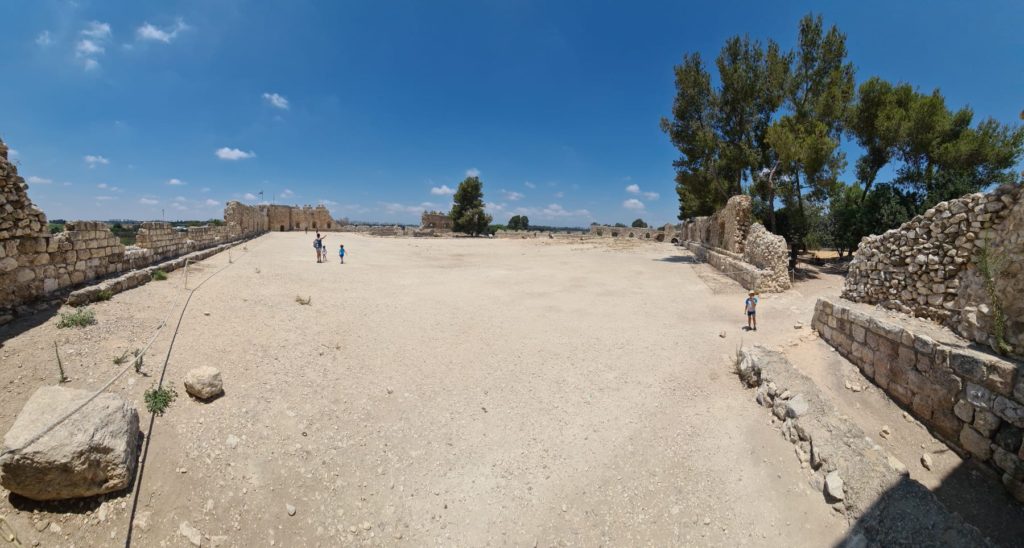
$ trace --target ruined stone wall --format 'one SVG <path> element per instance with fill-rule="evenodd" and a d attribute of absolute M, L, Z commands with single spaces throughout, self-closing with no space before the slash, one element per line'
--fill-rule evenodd
<path fill-rule="evenodd" d="M 152 251 L 155 260 L 160 260 L 189 252 L 192 246 L 187 238 L 186 233 L 175 229 L 171 224 L 164 222 L 142 222 L 136 237 L 136 247 Z"/>
<path fill-rule="evenodd" d="M 875 304 L 942 323 L 968 339 L 995 347 L 994 324 L 994 304 L 986 292 L 984 277 L 979 268 L 980 251 L 984 248 L 1002 268 L 993 276 L 996 301 L 1005 315 L 1005 339 L 1015 354 L 1024 355 L 1024 273 L 1024 206 L 1021 187 L 1003 186 L 987 194 L 973 194 L 939 204 L 897 228 L 880 235 L 865 237 L 854 254 L 843 290 L 843 297 L 853 301 Z"/>
<path fill-rule="evenodd" d="M 949 443 L 968 452 L 976 459 L 996 468 L 1003 476 L 1003 483 L 1015 496 L 1024 501 L 1024 445 L 1021 440 L 1024 427 L 1024 377 L 1021 363 L 974 350 L 949 335 L 944 340 L 941 331 L 929 335 L 905 328 L 908 322 L 886 316 L 869 305 L 838 300 L 818 299 L 812 323 L 824 341 L 832 345 L 886 393 L 905 406 L 921 421 L 935 431 Z"/>
<path fill-rule="evenodd" d="M 788 266 L 787 243 L 783 237 L 773 234 L 758 223 L 752 223 L 751 198 L 745 195 L 737 195 L 729 199 L 725 208 L 708 217 L 697 217 L 684 222 L 679 232 L 680 244 L 690 250 L 699 259 L 707 262 L 748 289 L 767 292 L 780 292 L 792 287 Z"/>
<path fill-rule="evenodd" d="M 260 207 L 267 219 L 267 224 L 270 231 L 314 230 L 321 231 L 340 230 L 341 224 L 332 218 L 328 209 L 321 205 L 315 207 L 308 205 L 302 207 L 281 205 L 266 205 Z"/>
<path fill-rule="evenodd" d="M 421 217 L 420 229 L 447 230 L 451 230 L 453 227 L 453 223 L 450 217 L 444 213 L 436 212 L 424 212 Z"/>
<path fill-rule="evenodd" d="M 266 209 L 245 205 L 237 201 L 230 201 L 225 205 L 224 216 L 225 224 L 232 233 L 240 237 L 246 237 L 256 235 L 265 232 L 269 229 L 269 223 Z"/>
<path fill-rule="evenodd" d="M 592 237 L 603 238 L 631 238 L 661 242 L 678 243 L 677 227 L 673 225 L 667 224 L 659 228 L 650 227 L 646 228 L 618 227 L 605 225 L 591 224 L 588 235 Z"/>

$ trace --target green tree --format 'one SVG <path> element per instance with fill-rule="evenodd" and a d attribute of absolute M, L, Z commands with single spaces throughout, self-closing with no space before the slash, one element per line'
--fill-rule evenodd
<path fill-rule="evenodd" d="M 521 215 L 514 215 L 508 220 L 507 226 L 509 230 L 522 230 L 521 221 Z"/>
<path fill-rule="evenodd" d="M 854 67 L 846 59 L 845 35 L 834 25 L 825 32 L 821 16 L 808 15 L 800 20 L 799 36 L 792 69 L 785 88 L 785 107 L 788 113 L 775 121 L 767 131 L 766 139 L 777 158 L 781 175 L 779 182 L 784 191 L 790 232 L 785 234 L 791 242 L 801 243 L 808 227 L 806 220 L 795 220 L 794 215 L 806 215 L 805 201 L 820 203 L 827 199 L 845 165 L 845 157 L 838 146 L 854 91 Z"/>
<path fill-rule="evenodd" d="M 529 219 L 527 215 L 521 215 L 520 220 L 520 225 L 522 230 L 529 230 L 530 224 L 530 223 Z"/>
<path fill-rule="evenodd" d="M 622 223 L 618 223 L 618 222 L 613 225 L 615 227 L 622 228 L 626 228 L 626 225 Z"/>
<path fill-rule="evenodd" d="M 485 214 L 483 196 L 482 183 L 478 177 L 467 177 L 459 186 L 453 198 L 453 205 L 449 215 L 453 223 L 453 230 L 475 236 L 485 233 L 492 219 L 490 215 Z"/>
<path fill-rule="evenodd" d="M 648 228 L 648 225 L 643 219 L 639 218 L 635 220 L 634 220 L 631 225 L 634 228 Z"/>

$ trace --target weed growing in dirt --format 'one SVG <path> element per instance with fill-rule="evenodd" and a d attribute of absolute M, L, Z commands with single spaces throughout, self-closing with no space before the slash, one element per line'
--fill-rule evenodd
<path fill-rule="evenodd" d="M 98 301 L 107 301 L 111 299 L 114 293 L 110 290 L 102 290 L 97 293 L 95 300 Z"/>
<path fill-rule="evenodd" d="M 54 341 L 54 345 L 57 362 L 59 373 L 59 383 L 64 383 L 70 381 L 66 376 L 62 365 L 62 361 L 59 352 L 58 345 L 56 341 Z"/>
<path fill-rule="evenodd" d="M 79 308 L 72 312 L 61 313 L 60 318 L 57 324 L 57 328 L 81 327 L 85 327 L 96 323 L 95 314 L 90 308 Z"/>
<path fill-rule="evenodd" d="M 979 249 L 977 264 L 979 271 L 982 275 L 986 294 L 988 298 L 993 317 L 993 333 L 995 340 L 993 348 L 996 352 L 1004 355 L 1012 352 L 1012 346 L 1005 340 L 1006 319 L 1002 304 L 997 292 L 996 285 L 997 279 L 1001 279 L 1006 263 L 1006 257 L 991 250 L 986 246 Z"/>
<path fill-rule="evenodd" d="M 147 390 L 144 394 L 144 399 L 148 410 L 152 413 L 159 416 L 163 415 L 166 410 L 177 396 L 176 391 L 172 388 L 154 388 Z"/>
<path fill-rule="evenodd" d="M 167 278 L 167 273 L 162 270 L 156 270 L 152 272 L 151 276 L 154 281 L 165 281 Z"/>
<path fill-rule="evenodd" d="M 141 349 L 135 349 L 132 353 L 135 356 L 134 365 L 136 373 L 140 372 L 143 365 L 143 357 Z"/>
<path fill-rule="evenodd" d="M 296 296 L 295 300 L 298 304 L 303 305 L 310 305 L 311 303 L 311 296 L 307 297 L 308 298 L 303 298 L 300 296 Z"/>
<path fill-rule="evenodd" d="M 116 357 L 112 360 L 115 365 L 123 365 L 127 360 L 127 353 L 125 353 L 120 356 Z"/>

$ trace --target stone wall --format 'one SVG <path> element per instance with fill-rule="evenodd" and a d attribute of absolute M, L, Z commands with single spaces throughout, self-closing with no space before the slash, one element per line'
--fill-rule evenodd
<path fill-rule="evenodd" d="M 690 250 L 697 258 L 710 264 L 738 282 L 747 289 L 765 292 L 780 292 L 792 287 L 788 266 L 787 243 L 783 237 L 773 234 L 758 223 L 752 223 L 751 197 L 739 194 L 729 199 L 725 208 L 708 217 L 697 217 L 684 222 L 678 234 L 680 244 Z"/>
<path fill-rule="evenodd" d="M 992 466 L 1002 474 L 1003 483 L 1019 500 L 1024 501 L 1024 448 L 1022 441 L 1024 426 L 1024 377 L 1022 364 L 975 350 L 938 328 L 930 335 L 922 333 L 922 329 L 907 329 L 910 317 L 888 316 L 868 305 L 819 298 L 815 307 L 813 326 L 824 340 L 833 346 L 878 386 L 953 446 L 970 454 L 977 460 Z"/>
<path fill-rule="evenodd" d="M 428 212 L 424 211 L 421 216 L 421 222 L 420 229 L 423 230 L 427 229 L 440 230 L 452 230 L 453 226 L 453 222 L 448 215 L 440 212 Z"/>
<path fill-rule="evenodd" d="M 321 204 L 315 207 L 308 205 L 303 206 L 269 205 L 259 206 L 266 216 L 269 229 L 273 231 L 311 230 L 322 231 L 337 230 L 341 229 L 341 224 L 332 218 L 328 209 Z"/>
<path fill-rule="evenodd" d="M 843 290 L 843 297 L 854 301 L 875 304 L 942 323 L 966 338 L 995 347 L 993 303 L 986 293 L 982 274 L 979 270 L 979 253 L 982 247 L 1004 264 L 1001 272 L 994 276 L 996 298 L 1006 318 L 1005 339 L 1015 354 L 1024 355 L 1024 273 L 1024 206 L 1021 187 L 1003 186 L 987 194 L 973 194 L 940 204 L 900 226 L 883 234 L 864 238 L 855 252 Z"/>
<path fill-rule="evenodd" d="M 671 224 L 667 224 L 661 227 L 636 228 L 630 227 L 618 227 L 605 225 L 591 224 L 588 234 L 592 237 L 605 238 L 617 238 L 647 240 L 660 242 L 679 243 L 677 226 Z"/>
<path fill-rule="evenodd" d="M 29 314 L 34 311 L 33 302 L 53 296 L 71 287 L 147 266 L 155 262 L 259 234 L 266 229 L 265 215 L 254 208 L 233 202 L 225 208 L 226 225 L 221 227 L 193 227 L 185 231 L 179 231 L 163 222 L 145 222 L 139 230 L 135 247 L 124 247 L 104 222 L 71 221 L 65 224 L 64 231 L 51 236 L 44 213 L 34 206 L 28 196 L 28 187 L 15 166 L 8 161 L 6 145 L 0 140 L 0 326 L 11 321 L 15 314 Z"/>

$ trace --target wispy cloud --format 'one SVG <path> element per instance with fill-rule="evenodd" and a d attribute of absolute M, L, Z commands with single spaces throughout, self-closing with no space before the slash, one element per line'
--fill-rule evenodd
<path fill-rule="evenodd" d="M 290 107 L 289 101 L 283 96 L 277 93 L 272 93 L 266 92 L 262 94 L 263 99 L 269 104 L 279 109 L 288 110 Z"/>
<path fill-rule="evenodd" d="M 292 190 L 285 188 L 279 195 L 283 198 L 289 198 L 294 196 L 295 194 Z"/>
<path fill-rule="evenodd" d="M 249 201 L 258 199 L 256 195 L 252 193 L 245 193 L 243 196 L 244 199 Z"/>
<path fill-rule="evenodd" d="M 45 178 L 36 176 L 30 176 L 25 179 L 29 184 L 42 185 L 52 184 L 53 180 Z"/>
<path fill-rule="evenodd" d="M 530 207 L 519 207 L 513 211 L 518 214 L 523 214 L 543 219 L 552 219 L 573 217 L 587 219 L 591 218 L 591 213 L 586 209 L 568 210 L 556 203 L 552 203 L 542 208 Z"/>
<path fill-rule="evenodd" d="M 173 201 L 178 202 L 186 202 L 187 200 L 185 197 L 181 196 L 176 196 Z"/>
<path fill-rule="evenodd" d="M 85 28 L 79 32 L 84 37 L 75 44 L 75 57 L 81 60 L 86 71 L 96 70 L 100 65 L 97 57 L 105 52 L 105 44 L 110 38 L 112 34 L 110 24 L 95 21 L 91 21 Z"/>
<path fill-rule="evenodd" d="M 659 193 L 647 191 L 648 192 L 641 191 L 639 185 L 635 184 L 629 184 L 625 189 L 628 193 L 635 194 L 642 194 L 646 199 L 651 200 L 656 200 L 660 197 Z"/>
<path fill-rule="evenodd" d="M 622 203 L 622 207 L 630 210 L 639 211 L 644 210 L 645 206 L 644 203 L 637 199 L 632 198 L 626 200 Z"/>
<path fill-rule="evenodd" d="M 532 189 L 536 188 L 536 186 L 534 183 L 527 181 L 523 183 L 525 187 Z"/>
<path fill-rule="evenodd" d="M 92 21 L 81 31 L 81 34 L 88 37 L 101 40 L 109 38 L 112 34 L 111 27 L 108 23 Z"/>
<path fill-rule="evenodd" d="M 163 28 L 157 27 L 147 22 L 136 29 L 136 36 L 138 40 L 151 41 L 156 41 L 164 43 L 169 43 L 175 39 L 179 33 L 188 30 L 190 27 L 186 24 L 182 18 L 177 18 L 175 23 L 169 27 Z"/>
<path fill-rule="evenodd" d="M 379 204 L 385 212 L 394 214 L 399 213 L 404 213 L 419 214 L 428 210 L 445 209 L 442 205 L 430 202 L 426 202 L 416 205 L 406 205 L 399 203 L 393 203 L 381 202 Z"/>
<path fill-rule="evenodd" d="M 505 199 L 512 201 L 517 201 L 523 198 L 524 196 L 523 194 L 518 192 L 512 191 L 507 191 L 503 189 L 501 192 Z"/>
<path fill-rule="evenodd" d="M 257 155 L 252 151 L 247 152 L 236 148 L 223 147 L 215 151 L 216 156 L 221 159 L 233 161 L 252 158 Z"/>
<path fill-rule="evenodd" d="M 156 205 L 160 202 L 159 201 L 154 199 L 148 198 L 140 198 L 138 202 L 144 205 Z"/>
<path fill-rule="evenodd" d="M 107 201 L 116 200 L 117 198 L 113 196 L 103 195 L 99 195 L 101 196 L 96 196 L 95 199 L 99 201 Z"/>
<path fill-rule="evenodd" d="M 211 191 L 211 188 L 207 187 L 203 187 L 199 192 L 206 193 Z"/>
<path fill-rule="evenodd" d="M 171 178 L 167 183 L 168 185 L 175 186 L 182 186 L 187 184 L 187 183 L 181 180 L 176 178 Z"/>
<path fill-rule="evenodd" d="M 454 195 L 455 190 L 451 188 L 446 185 L 443 185 L 439 187 L 432 187 L 430 191 L 431 195 Z"/>
<path fill-rule="evenodd" d="M 206 206 L 211 207 L 219 206 L 220 202 L 216 200 L 212 199 L 208 199 L 204 202 Z"/>
<path fill-rule="evenodd" d="M 52 44 L 52 39 L 49 30 L 45 30 L 39 34 L 34 42 L 38 45 L 44 47 L 48 46 Z"/>
<path fill-rule="evenodd" d="M 99 165 L 105 165 L 109 164 L 109 160 L 103 156 L 99 155 L 87 155 L 83 157 L 84 162 L 89 166 L 87 167 L 93 168 Z"/>
<path fill-rule="evenodd" d="M 474 167 L 475 168 L 470 168 L 466 170 L 465 175 L 468 177 L 479 177 L 481 174 L 480 170 Z"/>
<path fill-rule="evenodd" d="M 565 197 L 564 196 L 564 192 L 560 191 L 554 194 L 554 197 L 559 198 Z"/>

